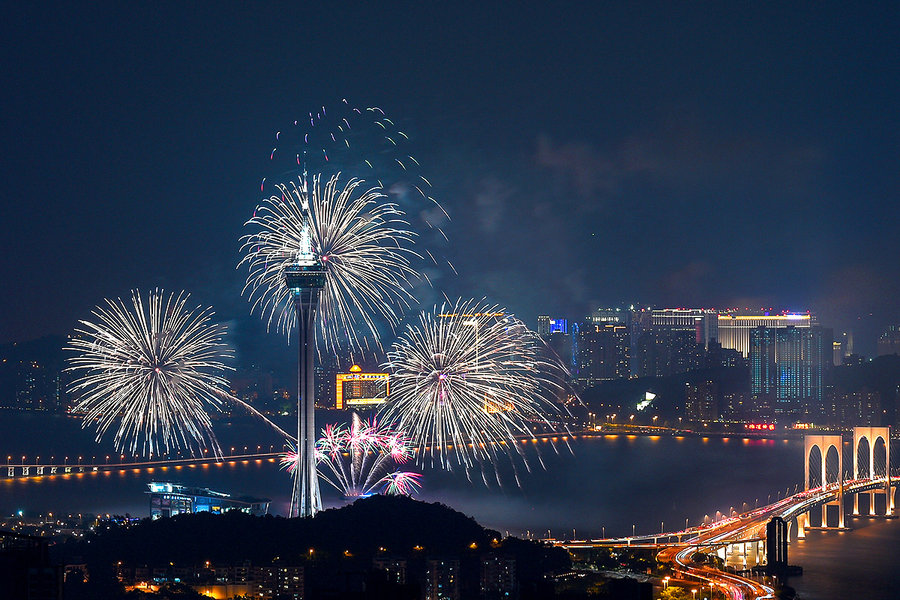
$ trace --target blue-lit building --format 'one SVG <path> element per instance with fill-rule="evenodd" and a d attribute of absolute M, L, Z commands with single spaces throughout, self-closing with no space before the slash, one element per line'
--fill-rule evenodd
<path fill-rule="evenodd" d="M 155 520 L 164 517 L 174 516 L 180 514 L 206 512 L 218 514 L 233 510 L 237 510 L 257 516 L 267 515 L 270 499 L 246 497 L 233 497 L 229 494 L 204 488 L 191 487 L 165 482 L 150 482 L 149 487 L 151 519 Z"/>
<path fill-rule="evenodd" d="M 796 327 L 792 326 L 775 328 L 761 326 L 751 329 L 749 339 L 749 355 L 751 382 L 751 394 L 756 400 L 770 402 L 778 412 L 799 412 L 817 414 L 823 409 L 823 394 L 827 364 L 831 361 L 832 331 L 819 327 Z"/>

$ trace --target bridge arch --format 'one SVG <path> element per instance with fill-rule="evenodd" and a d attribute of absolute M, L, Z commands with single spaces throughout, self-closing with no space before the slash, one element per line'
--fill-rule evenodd
<path fill-rule="evenodd" d="M 870 470 L 869 456 L 870 452 L 870 444 L 867 436 L 863 436 L 855 443 L 854 471 L 853 476 L 855 479 L 868 478 Z"/>
<path fill-rule="evenodd" d="M 843 452 L 842 437 L 838 435 L 808 435 L 804 437 L 805 455 L 805 474 L 804 478 L 805 486 L 804 490 L 808 491 L 812 487 L 843 480 L 843 463 L 842 458 Z M 827 477 L 826 468 L 829 464 L 828 459 L 837 462 L 832 471 L 835 475 L 830 478 Z"/>
<path fill-rule="evenodd" d="M 824 459 L 823 472 L 824 483 L 828 485 L 836 483 L 841 483 L 843 479 L 842 474 L 842 452 L 834 445 L 829 445 Z"/>
<path fill-rule="evenodd" d="M 870 427 L 854 427 L 854 448 L 853 453 L 854 463 L 853 474 L 856 479 L 884 479 L 885 487 L 881 490 L 871 490 L 870 495 L 870 515 L 875 515 L 875 494 L 884 494 L 886 498 L 886 515 L 891 515 L 893 510 L 894 498 L 890 488 L 890 480 L 887 476 L 890 472 L 890 427 Z M 859 515 L 859 494 L 855 494 L 853 512 Z"/>
<path fill-rule="evenodd" d="M 874 442 L 872 451 L 873 461 L 872 470 L 874 477 L 878 478 L 885 477 L 887 473 L 887 466 L 888 462 L 887 457 L 887 443 L 884 438 L 880 437 Z"/>
<path fill-rule="evenodd" d="M 838 484 L 837 499 L 822 506 L 822 516 L 821 523 L 823 527 L 827 526 L 827 504 L 836 504 L 838 508 L 839 529 L 844 527 L 843 503 L 843 440 L 841 435 L 805 435 L 804 440 L 805 467 L 804 480 L 804 492 L 820 485 L 824 486 L 834 483 Z M 798 537 L 802 537 L 802 533 L 808 523 L 808 515 L 803 515 L 803 527 L 798 520 Z"/>
<path fill-rule="evenodd" d="M 805 490 L 812 489 L 819 487 L 823 484 L 822 477 L 822 453 L 818 445 L 814 445 L 807 451 L 806 462 L 807 466 L 806 471 L 806 477 Z"/>
<path fill-rule="evenodd" d="M 854 427 L 854 467 L 853 472 L 855 478 L 875 478 L 879 476 L 883 477 L 890 469 L 889 465 L 890 447 L 890 427 Z M 884 445 L 884 470 L 880 475 L 876 475 L 876 463 L 874 453 L 876 446 Z M 863 461 L 861 455 L 867 450 L 868 452 L 867 460 Z M 863 469 L 864 465 L 868 468 Z"/>

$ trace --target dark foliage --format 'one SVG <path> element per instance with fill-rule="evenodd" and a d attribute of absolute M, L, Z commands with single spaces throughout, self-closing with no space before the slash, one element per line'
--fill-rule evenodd
<path fill-rule="evenodd" d="M 86 540 L 72 541 L 57 549 L 62 560 L 75 555 L 84 557 L 91 575 L 90 586 L 103 586 L 104 594 L 111 594 L 113 588 L 111 566 L 119 561 L 128 566 L 163 566 L 196 567 L 208 561 L 218 565 L 238 565 L 248 560 L 256 566 L 278 563 L 306 566 L 307 589 L 323 593 L 334 587 L 337 594 L 350 592 L 372 578 L 372 559 L 381 553 L 408 560 L 411 578 L 424 571 L 426 558 L 436 557 L 460 559 L 463 588 L 477 588 L 479 558 L 490 551 L 515 558 L 520 581 L 539 581 L 545 572 L 569 568 L 569 557 L 565 551 L 514 538 L 501 539 L 497 532 L 483 528 L 473 519 L 444 505 L 423 503 L 404 497 L 372 496 L 346 507 L 324 511 L 312 519 L 289 519 L 278 517 L 255 517 L 237 512 L 215 515 L 204 513 L 185 515 L 154 521 L 146 520 L 135 527 L 103 531 Z"/>

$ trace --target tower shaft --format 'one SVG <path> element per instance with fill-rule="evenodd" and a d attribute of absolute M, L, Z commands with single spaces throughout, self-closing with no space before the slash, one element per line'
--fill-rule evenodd
<path fill-rule="evenodd" d="M 292 516 L 311 517 L 322 508 L 317 472 L 315 453 L 316 434 L 315 421 L 314 362 L 315 358 L 315 317 L 318 306 L 320 289 L 316 288 L 304 288 L 293 294 L 293 302 L 297 317 L 298 351 L 298 407 L 297 416 L 298 464 L 295 472 L 291 512 Z"/>

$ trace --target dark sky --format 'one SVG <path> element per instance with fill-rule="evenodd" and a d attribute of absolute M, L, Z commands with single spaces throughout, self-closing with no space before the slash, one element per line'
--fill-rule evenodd
<path fill-rule="evenodd" d="M 578 317 L 601 305 L 769 306 L 818 311 L 829 326 L 856 329 L 863 344 L 888 322 L 900 320 L 900 50 L 900 3 L 843 3 L 625 3 L 613 5 L 466 7 L 458 2 L 438 12 L 422 3 L 369 10 L 329 3 L 130 3 L 9 6 L 3 13 L 0 82 L 2 152 L 0 342 L 69 332 L 101 299 L 155 286 L 189 290 L 251 341 L 263 330 L 240 295 L 243 273 L 235 270 L 242 225 L 255 206 L 276 129 L 345 97 L 362 106 L 381 106 L 410 132 L 425 173 L 452 218 L 442 252 L 455 264 L 460 277 L 438 277 L 437 287 L 452 296 L 489 296 L 531 323 L 540 311 Z"/>

